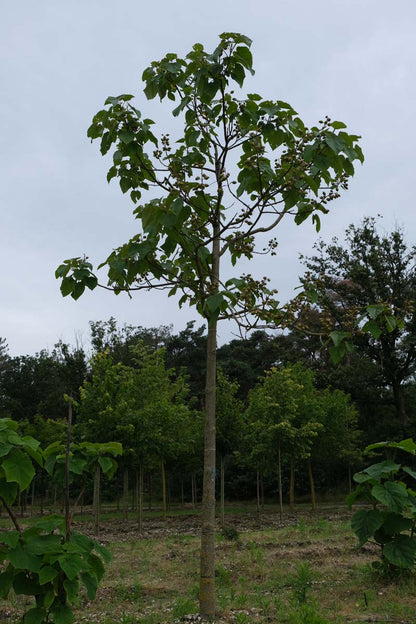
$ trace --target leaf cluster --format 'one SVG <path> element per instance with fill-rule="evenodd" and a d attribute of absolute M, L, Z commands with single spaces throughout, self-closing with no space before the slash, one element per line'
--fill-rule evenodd
<path fill-rule="evenodd" d="M 416 527 L 416 491 L 408 485 L 409 478 L 412 483 L 416 478 L 416 473 L 412 467 L 403 463 L 398 463 L 391 457 L 385 460 L 371 465 L 362 471 L 354 474 L 354 480 L 357 484 L 355 491 L 348 496 L 347 501 L 350 507 L 357 501 L 365 501 L 371 505 L 372 509 L 358 509 L 352 519 L 352 527 L 358 538 L 359 542 L 358 547 L 362 546 L 368 541 L 374 541 L 381 549 L 381 566 L 383 570 L 389 570 L 397 568 L 413 570 L 416 556 L 416 538 L 414 534 Z M 415 457 L 416 453 L 416 445 L 411 438 L 398 442 L 384 442 L 373 444 L 367 447 L 365 451 L 384 450 L 390 455 L 399 452 Z"/>
<path fill-rule="evenodd" d="M 34 463 L 44 467 L 50 475 L 63 481 L 66 459 L 65 446 L 57 441 L 42 451 L 39 442 L 29 436 L 20 436 L 17 423 L 9 419 L 0 419 L 0 498 L 14 525 L 14 529 L 0 532 L 0 560 L 3 566 L 0 575 L 0 597 L 6 598 L 12 588 L 16 595 L 34 596 L 36 605 L 24 614 L 24 624 L 43 624 L 47 622 L 58 624 L 71 624 L 74 618 L 69 604 L 77 599 L 81 584 L 85 587 L 88 597 L 93 600 L 104 571 L 104 563 L 109 563 L 110 553 L 97 542 L 77 532 L 68 530 L 66 518 L 58 515 L 47 516 L 38 520 L 28 529 L 23 530 L 19 525 L 12 508 L 20 492 L 28 488 L 35 474 Z M 70 446 L 69 453 L 69 476 L 86 475 L 98 463 L 104 472 L 110 474 L 114 472 L 116 465 L 113 457 L 122 454 L 121 445 L 116 443 L 99 444 L 87 442 Z"/>

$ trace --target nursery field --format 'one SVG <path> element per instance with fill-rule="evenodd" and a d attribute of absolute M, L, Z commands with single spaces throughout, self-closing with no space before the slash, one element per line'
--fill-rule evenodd
<path fill-rule="evenodd" d="M 260 517 L 252 507 L 236 506 L 227 508 L 225 529 L 218 528 L 216 552 L 217 622 L 244 624 L 271 622 L 286 624 L 331 624 L 359 622 L 397 623 L 408 624 L 416 622 L 416 582 L 412 575 L 394 579 L 380 578 L 370 565 L 377 557 L 376 547 L 368 546 L 357 552 L 355 537 L 350 528 L 350 516 L 343 505 L 322 504 L 314 514 L 300 504 L 292 514 L 286 511 L 281 522 L 276 508 L 266 507 Z M 111 549 L 113 557 L 93 603 L 81 596 L 75 612 L 77 624 L 131 624 L 135 623 L 150 624 L 198 622 L 199 515 L 196 511 L 178 511 L 169 514 L 165 521 L 156 512 L 146 515 L 143 535 L 139 536 L 133 516 L 126 522 L 115 514 L 104 514 L 99 540 Z M 26 598 L 14 596 L 0 606 L 0 622 L 16 622 L 24 609 Z M 91 519 L 86 515 L 76 517 L 75 529 L 91 534 Z"/>

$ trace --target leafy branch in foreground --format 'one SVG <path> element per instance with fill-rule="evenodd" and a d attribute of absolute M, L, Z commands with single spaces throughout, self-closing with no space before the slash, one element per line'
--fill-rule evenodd
<path fill-rule="evenodd" d="M 13 506 L 20 492 L 28 489 L 35 474 L 34 462 L 45 467 L 48 473 L 63 482 L 67 469 L 70 476 L 87 474 L 97 461 L 104 472 L 111 474 L 116 466 L 114 456 L 121 454 L 121 445 L 114 443 L 103 445 L 86 443 L 70 446 L 68 454 L 63 444 L 55 443 L 42 452 L 37 441 L 33 438 L 19 435 L 17 423 L 9 419 L 0 419 L 0 500 L 8 513 L 13 525 L 13 530 L 2 530 L 0 534 L 0 561 L 4 562 L 0 578 L 0 597 L 6 599 L 11 589 L 17 595 L 34 596 L 35 606 L 27 610 L 22 621 L 26 624 L 72 624 L 73 616 L 70 606 L 77 598 L 82 583 L 90 600 L 94 598 L 100 581 L 104 573 L 104 564 L 109 562 L 110 554 L 102 545 L 80 533 L 70 530 L 70 518 L 58 515 L 51 515 L 35 521 L 30 528 L 24 529 L 19 523 L 13 511 Z"/>
<path fill-rule="evenodd" d="M 416 479 L 416 473 L 413 468 L 403 463 L 398 463 L 395 458 L 396 453 L 407 454 L 414 458 L 416 454 L 416 443 L 411 438 L 398 442 L 380 442 L 368 446 L 365 451 L 385 450 L 388 459 L 371 465 L 353 476 L 357 484 L 356 489 L 347 498 L 349 507 L 358 500 L 369 503 L 372 509 L 359 509 L 352 518 L 352 527 L 359 540 L 358 547 L 362 546 L 369 541 L 375 542 L 380 548 L 381 561 L 372 564 L 385 572 L 401 569 L 414 570 L 416 551 L 416 491 L 408 485 L 409 481 L 413 484 Z"/>
<path fill-rule="evenodd" d="M 139 230 L 130 240 L 113 251 L 99 267 L 107 270 L 107 282 L 99 285 L 117 293 L 154 289 L 166 290 L 169 296 L 179 295 L 179 305 L 190 304 L 206 321 L 208 326 L 205 409 L 203 509 L 201 540 L 200 612 L 205 617 L 215 616 L 215 546 L 215 403 L 217 322 L 222 319 L 234 319 L 243 331 L 265 323 L 281 324 L 287 320 L 287 313 L 279 304 L 267 278 L 255 278 L 250 274 L 226 277 L 220 268 L 222 262 L 233 268 L 240 259 L 249 260 L 257 253 L 275 254 L 277 243 L 274 232 L 284 217 L 291 216 L 298 225 L 310 217 L 319 230 L 320 215 L 328 213 L 328 204 L 339 196 L 353 174 L 355 161 L 364 161 L 357 135 L 348 134 L 343 123 L 326 117 L 308 129 L 294 109 L 282 100 L 268 100 L 253 92 L 239 99 L 233 90 L 243 87 L 247 72 L 253 74 L 250 38 L 238 33 L 223 33 L 215 50 L 208 54 L 198 42 L 183 59 L 172 52 L 143 71 L 146 97 L 174 101 L 173 116 L 183 118 L 183 133 L 175 141 L 165 132 L 158 136 L 152 130 L 153 120 L 144 118 L 132 102 L 133 96 L 127 94 L 107 98 L 104 108 L 94 116 L 87 135 L 93 140 L 99 140 L 102 155 L 112 152 L 112 163 L 106 179 L 118 178 L 122 193 L 129 193 L 134 206 L 133 212 Z M 86 288 L 95 289 L 100 282 L 88 258 L 78 257 L 64 261 L 56 270 L 63 295 L 78 299 Z"/>

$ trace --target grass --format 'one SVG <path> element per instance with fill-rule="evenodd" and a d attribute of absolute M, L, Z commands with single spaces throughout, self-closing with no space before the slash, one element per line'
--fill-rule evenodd
<path fill-rule="evenodd" d="M 322 509 L 314 516 L 301 507 L 296 515 L 284 518 L 284 526 L 279 525 L 277 511 L 268 511 L 258 520 L 253 512 L 251 522 L 247 522 L 247 508 L 241 516 L 235 513 L 236 505 L 233 515 L 227 515 L 228 524 L 238 532 L 232 532 L 232 539 L 227 539 L 227 532 L 218 532 L 216 555 L 216 581 L 218 622 L 252 623 L 263 622 L 286 624 L 340 624 L 356 622 L 395 622 L 404 624 L 416 622 L 416 580 L 412 575 L 392 580 L 379 578 L 370 566 L 377 554 L 371 547 L 357 552 L 348 516 L 341 507 L 339 513 Z M 178 514 L 170 518 L 164 533 L 158 527 L 157 536 L 153 538 L 151 525 L 144 539 L 139 539 L 132 520 L 124 533 L 119 531 L 119 521 L 105 521 L 101 540 L 112 548 L 113 558 L 94 602 L 90 603 L 82 596 L 76 610 L 76 624 L 164 624 L 184 621 L 185 617 L 198 612 L 199 537 L 194 529 L 199 520 Z M 23 606 L 21 596 L 12 597 L 0 609 L 0 621 L 16 622 Z M 88 531 L 88 523 L 83 527 Z"/>

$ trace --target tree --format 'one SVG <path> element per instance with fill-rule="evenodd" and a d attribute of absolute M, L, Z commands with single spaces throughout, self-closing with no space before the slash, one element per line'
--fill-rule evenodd
<path fill-rule="evenodd" d="M 128 191 L 135 206 L 134 213 L 142 228 L 129 241 L 113 251 L 101 267 L 107 266 L 108 282 L 102 286 L 116 292 L 155 289 L 167 290 L 169 295 L 180 294 L 179 305 L 186 303 L 195 307 L 208 325 L 205 400 L 203 511 L 201 539 L 200 610 L 203 617 L 215 615 L 214 575 L 215 516 L 215 402 L 217 321 L 232 318 L 245 328 L 255 327 L 260 318 L 279 320 L 282 315 L 274 291 L 268 288 L 267 279 L 256 279 L 251 275 L 227 278 L 219 265 L 234 266 L 240 258 L 251 259 L 258 245 L 266 252 L 275 253 L 276 243 L 273 232 L 285 216 L 292 215 L 297 225 L 310 217 L 319 229 L 319 214 L 328 212 L 327 203 L 336 198 L 354 172 L 353 161 L 364 160 L 356 136 L 347 134 L 343 123 L 326 119 L 308 130 L 291 106 L 282 101 L 264 100 L 253 92 L 244 99 L 236 97 L 233 86 L 242 87 L 248 70 L 252 74 L 251 40 L 237 33 L 223 33 L 214 53 L 208 54 L 198 42 L 184 59 L 170 53 L 144 70 L 145 94 L 149 99 L 167 99 L 177 104 L 171 114 L 184 119 L 184 133 L 173 143 L 166 133 L 159 140 L 151 130 L 152 119 L 142 119 L 140 111 L 131 104 L 132 94 L 107 98 L 106 108 L 97 113 L 88 131 L 89 138 L 100 140 L 102 155 L 114 148 L 112 164 L 107 179 L 118 178 L 123 193 Z M 86 288 L 94 289 L 99 283 L 89 259 L 79 257 L 66 260 L 56 271 L 63 296 L 80 297 Z M 151 198 L 141 203 L 142 193 L 148 190 Z"/>
<path fill-rule="evenodd" d="M 345 243 L 341 245 L 336 238 L 329 245 L 321 241 L 316 247 L 318 254 L 304 260 L 308 271 L 302 281 L 307 288 L 315 289 L 318 295 L 318 307 L 321 313 L 321 327 L 339 330 L 340 335 L 352 334 L 360 359 L 365 358 L 369 366 L 378 372 L 378 384 L 381 389 L 388 388 L 392 391 L 397 419 L 400 427 L 406 428 L 408 424 L 408 411 L 404 399 L 404 385 L 414 375 L 416 368 L 416 308 L 415 303 L 416 281 L 416 247 L 407 247 L 401 230 L 397 229 L 386 235 L 380 235 L 377 231 L 375 218 L 366 218 L 360 226 L 351 225 L 346 231 Z"/>
<path fill-rule="evenodd" d="M 279 369 L 273 367 L 249 395 L 248 419 L 251 442 L 251 456 L 254 461 L 263 461 L 266 456 L 278 469 L 280 512 L 282 516 L 282 489 L 281 462 L 282 456 L 286 456 L 290 465 L 290 477 L 289 496 L 290 508 L 294 507 L 294 477 L 295 461 L 309 459 L 313 442 L 322 428 L 321 417 L 322 405 L 317 392 L 313 385 L 313 373 L 304 369 L 300 364 Z"/>
<path fill-rule="evenodd" d="M 238 383 L 234 381 L 230 381 L 219 368 L 217 372 L 216 420 L 216 448 L 220 461 L 220 481 L 221 503 L 221 523 L 224 528 L 225 499 L 224 501 L 225 487 L 225 464 L 228 457 L 237 450 L 238 442 L 242 429 L 243 403 L 237 398 L 238 388 Z"/>

